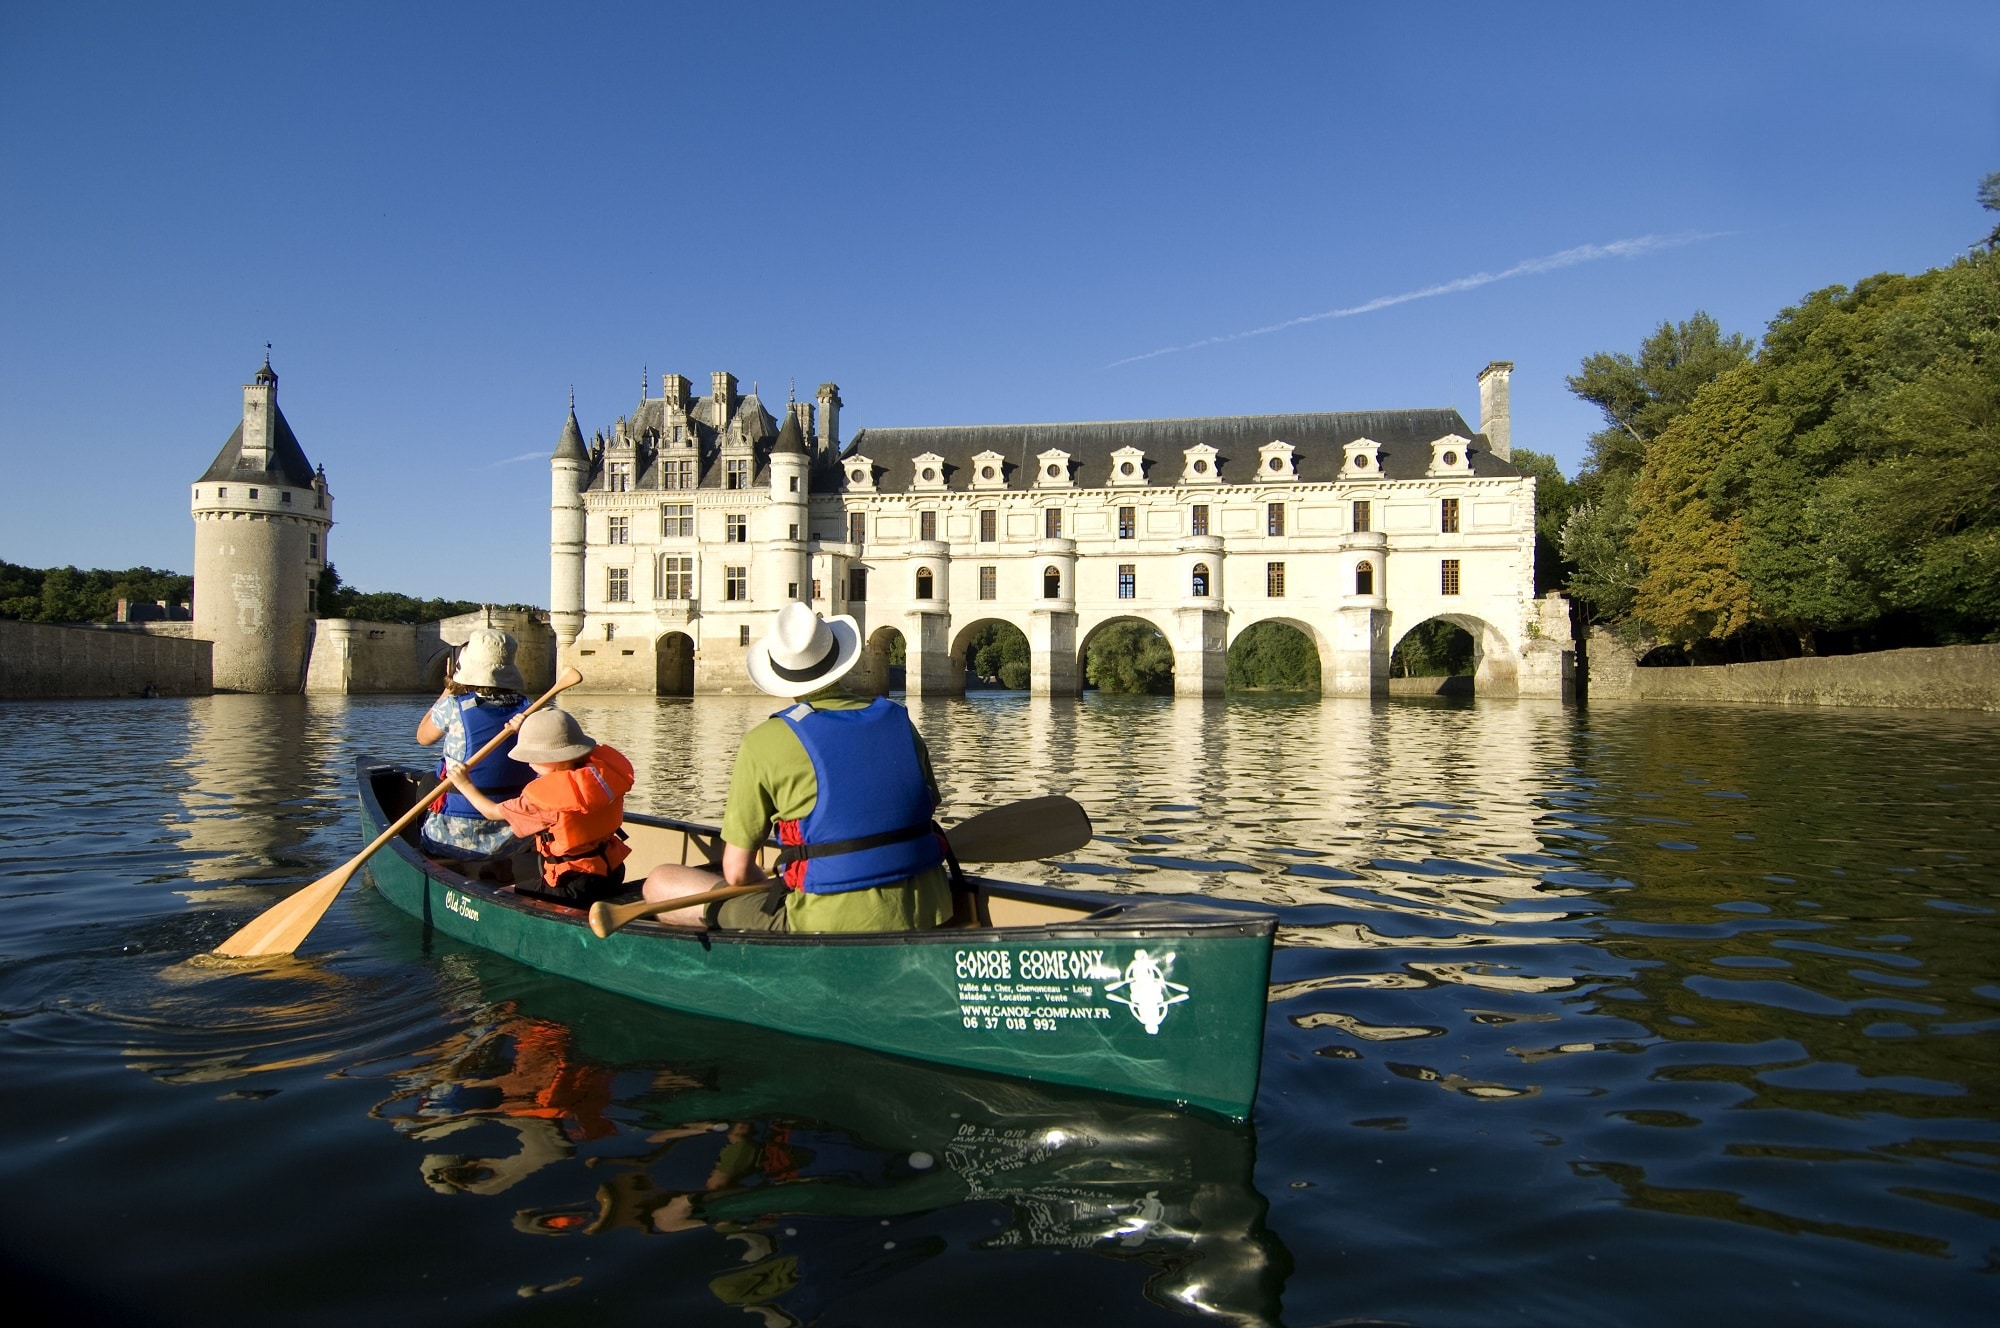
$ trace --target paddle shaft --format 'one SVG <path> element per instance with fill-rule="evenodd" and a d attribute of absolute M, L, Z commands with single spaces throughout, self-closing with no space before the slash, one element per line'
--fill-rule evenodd
<path fill-rule="evenodd" d="M 233 958 L 293 953 L 345 885 L 366 860 L 427 813 L 431 801 L 452 787 L 450 779 L 443 779 L 419 799 L 359 853 L 340 868 L 272 906 L 215 948 L 215 953 Z M 549 704 L 562 692 L 582 682 L 582 675 L 573 668 L 565 670 L 554 686 L 523 711 L 524 716 Z M 515 737 L 513 730 L 505 730 L 493 737 L 461 764 L 469 769 Z"/>
<path fill-rule="evenodd" d="M 1075 851 L 1089 841 L 1092 825 L 1080 804 L 1059 794 L 1008 804 L 980 812 L 944 832 L 956 858 L 977 862 L 1031 861 Z M 620 905 L 601 900 L 590 909 L 590 924 L 594 933 L 602 939 L 634 921 L 672 911 L 773 888 L 774 881 L 766 880 L 663 901 L 642 901 Z"/>

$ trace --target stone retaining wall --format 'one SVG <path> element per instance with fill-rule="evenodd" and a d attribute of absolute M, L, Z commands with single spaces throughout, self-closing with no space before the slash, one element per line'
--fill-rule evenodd
<path fill-rule="evenodd" d="M 0 699 L 139 696 L 149 681 L 161 696 L 209 695 L 212 691 L 212 642 L 147 633 L 59 626 L 0 620 Z"/>
<path fill-rule="evenodd" d="M 1588 645 L 1588 701 L 1675 701 L 1941 709 L 2000 710 L 2000 644 L 1893 650 L 1859 654 L 1697 667 L 1637 667 L 1635 651 L 1601 628 L 1592 628 Z"/>

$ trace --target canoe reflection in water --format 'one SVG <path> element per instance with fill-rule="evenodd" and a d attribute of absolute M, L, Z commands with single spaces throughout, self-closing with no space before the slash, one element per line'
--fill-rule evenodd
<path fill-rule="evenodd" d="M 942 1256 L 962 1261 L 985 1251 L 1079 1251 L 1147 1265 L 1146 1297 L 1179 1311 L 1231 1322 L 1272 1322 L 1290 1259 L 1265 1225 L 1266 1202 L 1252 1182 L 1254 1137 L 1249 1127 L 1154 1105 L 942 1067 L 629 1004 L 473 954 L 452 954 L 447 966 L 473 969 L 522 995 L 482 1007 L 479 1025 L 395 1076 L 403 1087 L 373 1113 L 431 1150 L 422 1162 L 424 1183 L 442 1193 L 497 1196 L 536 1173 L 539 1196 L 572 1189 L 574 1198 L 514 1210 L 516 1230 L 547 1236 L 682 1240 L 703 1229 L 725 1239 L 731 1265 L 699 1273 L 713 1296 L 776 1326 L 817 1318 L 831 1295 L 894 1278 Z M 443 1153 L 438 1140 L 487 1143 L 495 1126 L 516 1135 L 510 1148 Z M 696 1275 L 690 1257 L 656 1273 Z"/>

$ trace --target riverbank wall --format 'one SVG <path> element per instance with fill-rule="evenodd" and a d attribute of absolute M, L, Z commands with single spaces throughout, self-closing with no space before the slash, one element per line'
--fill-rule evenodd
<path fill-rule="evenodd" d="M 212 693 L 212 642 L 173 634 L 41 624 L 0 619 L 0 699 L 117 697 L 142 695 L 149 683 L 160 696 L 198 696 Z"/>
<path fill-rule="evenodd" d="M 1591 629 L 1587 651 L 1587 701 L 1694 702 L 2000 711 L 2000 645 L 1971 645 L 1893 650 L 1842 656 L 1821 656 L 1749 663 L 1684 667 L 1638 667 L 1638 651 L 1602 628 Z"/>

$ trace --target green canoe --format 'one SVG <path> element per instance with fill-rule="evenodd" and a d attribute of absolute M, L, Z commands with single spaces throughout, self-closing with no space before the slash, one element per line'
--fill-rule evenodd
<path fill-rule="evenodd" d="M 592 934 L 582 913 L 469 879 L 422 855 L 410 837 L 397 840 L 369 861 L 368 873 L 385 899 L 441 932 L 524 964 L 657 1005 L 931 1061 L 1205 1109 L 1237 1120 L 1248 1117 L 1258 1080 L 1274 916 L 1188 901 L 1088 895 L 1010 883 L 982 882 L 995 926 L 912 933 L 800 936 L 691 930 L 642 920 L 602 940 Z M 703 861 L 716 842 L 714 828 L 674 819 L 627 815 L 633 878 L 662 861 Z M 429 784 L 424 775 L 364 760 L 356 764 L 363 834 L 374 838 Z"/>

